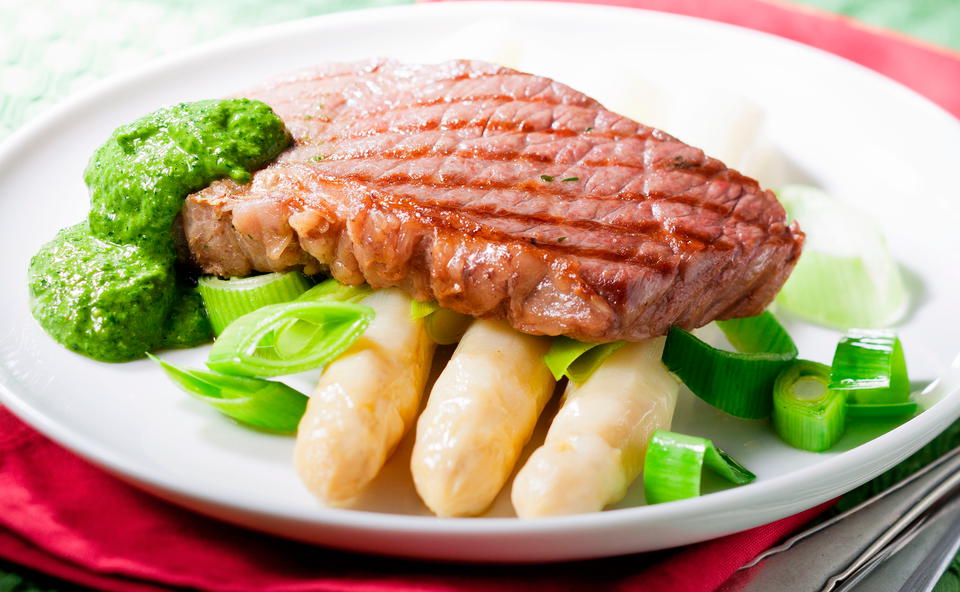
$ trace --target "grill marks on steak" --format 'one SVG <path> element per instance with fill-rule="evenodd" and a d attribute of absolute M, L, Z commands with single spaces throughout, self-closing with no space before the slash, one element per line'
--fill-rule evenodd
<path fill-rule="evenodd" d="M 803 241 L 798 228 L 785 226 L 785 213 L 772 194 L 745 177 L 666 134 L 607 111 L 594 100 L 554 81 L 479 62 L 458 61 L 432 66 L 407 66 L 383 60 L 322 66 L 243 94 L 269 103 L 290 128 L 295 144 L 244 187 L 225 179 L 188 198 L 182 218 L 191 253 L 204 271 L 228 276 L 301 267 L 312 273 L 327 268 L 340 282 L 402 287 L 419 299 L 436 299 L 443 306 L 473 315 L 507 318 L 517 329 L 531 333 L 560 334 L 587 340 L 640 339 L 664 333 L 671 323 L 692 329 L 714 319 L 757 314 L 769 303 L 795 264 Z"/>

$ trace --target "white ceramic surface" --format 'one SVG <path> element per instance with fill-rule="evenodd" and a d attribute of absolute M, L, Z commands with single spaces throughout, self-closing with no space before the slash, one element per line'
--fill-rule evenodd
<path fill-rule="evenodd" d="M 954 177 L 960 148 L 958 121 L 906 89 L 844 60 L 778 38 L 715 23 L 643 11 L 564 4 L 464 4 L 454 3 L 346 13 L 267 28 L 150 65 L 77 96 L 21 130 L 0 149 L 0 346 L 0 393 L 5 404 L 26 421 L 75 452 L 167 499 L 236 523 L 311 542 L 364 551 L 449 560 L 519 562 L 587 558 L 662 548 L 707 539 L 784 517 L 843 493 L 901 461 L 960 415 L 960 370 L 949 368 L 958 350 L 960 263 L 958 197 Z M 766 112 L 766 138 L 786 165 L 762 174 L 762 182 L 813 181 L 872 215 L 883 228 L 916 293 L 916 305 L 900 328 L 914 380 L 924 383 L 943 377 L 925 398 L 933 407 L 909 422 L 868 442 L 863 431 L 851 434 L 834 452 L 816 455 L 785 447 L 764 424 L 728 418 L 685 395 L 676 414 L 675 430 L 711 437 L 760 476 L 754 484 L 675 503 L 644 507 L 638 487 L 616 509 L 597 514 L 524 521 L 512 518 L 503 495 L 486 518 L 442 519 L 427 516 L 406 476 L 404 448 L 390 464 L 358 511 L 322 508 L 300 485 L 291 466 L 292 439 L 247 431 L 180 393 L 150 361 L 105 365 L 70 353 L 48 338 L 29 315 L 24 277 L 29 257 L 60 228 L 80 220 L 89 206 L 81 177 L 88 156 L 117 125 L 166 104 L 227 94 L 278 73 L 320 61 L 378 56 L 439 60 L 473 52 L 515 50 L 513 34 L 537 39 L 524 62 L 613 104 L 646 83 L 696 104 L 692 119 L 709 122 L 712 97 L 731 92 L 748 98 Z M 804 357 L 829 362 L 837 333 L 790 322 Z M 480 21 L 490 24 L 474 32 L 436 46 L 440 33 Z M 163 354 L 174 363 L 201 365 L 203 348 Z"/>

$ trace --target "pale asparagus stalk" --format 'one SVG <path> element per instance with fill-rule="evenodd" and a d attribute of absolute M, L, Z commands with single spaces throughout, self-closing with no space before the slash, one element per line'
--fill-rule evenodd
<path fill-rule="evenodd" d="M 501 321 L 477 320 L 471 324 L 429 395 L 426 408 L 417 423 L 416 439 L 411 462 L 411 470 L 417 491 L 428 507 L 440 516 L 463 516 L 481 514 L 492 502 L 510 475 L 523 447 L 530 438 L 538 418 L 554 389 L 555 382 L 542 358 L 550 347 L 549 339 L 519 333 Z"/>
<path fill-rule="evenodd" d="M 641 472 L 647 443 L 653 431 L 670 427 L 679 386 L 660 361 L 664 339 L 658 338 L 636 343 L 628 343 L 614 353 L 581 385 L 568 388 L 561 408 L 552 423 L 543 445 L 534 452 L 516 476 L 512 489 L 512 502 L 519 517 L 531 517 L 594 512 L 623 498 L 629 485 Z"/>
<path fill-rule="evenodd" d="M 410 310 L 411 300 L 398 289 L 377 290 L 361 302 L 375 309 L 376 316 L 366 331 L 345 353 L 326 368 L 310 400 L 299 426 L 295 449 L 296 470 L 309 490 L 327 504 L 333 506 L 348 506 L 374 478 L 414 420 L 431 364 L 435 343 L 427 336 L 423 319 L 411 319 Z"/>

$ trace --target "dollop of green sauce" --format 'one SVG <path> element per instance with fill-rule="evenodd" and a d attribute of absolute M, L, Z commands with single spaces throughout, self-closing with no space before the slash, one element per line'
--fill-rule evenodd
<path fill-rule="evenodd" d="M 120 128 L 93 154 L 84 176 L 91 193 L 91 208 L 88 221 L 63 230 L 31 259 L 28 276 L 33 314 L 44 329 L 59 342 L 77 352 L 99 360 L 117 362 L 141 358 L 146 352 L 163 347 L 187 347 L 211 340 L 212 333 L 201 300 L 190 277 L 177 267 L 173 223 L 188 195 L 225 176 L 241 183 L 250 182 L 251 171 L 269 162 L 289 145 L 290 139 L 280 119 L 263 103 L 244 98 L 186 103 L 162 109 Z"/>
<path fill-rule="evenodd" d="M 54 240 L 43 247 L 32 259 L 29 271 L 29 284 L 33 298 L 32 305 L 34 315 L 40 323 L 56 340 L 70 349 L 100 360 L 119 361 L 134 359 L 160 344 L 156 328 L 164 326 L 167 314 L 174 301 L 176 286 L 171 262 L 151 254 L 136 245 L 119 245 L 102 240 L 90 234 L 89 225 L 85 222 L 60 231 Z"/>

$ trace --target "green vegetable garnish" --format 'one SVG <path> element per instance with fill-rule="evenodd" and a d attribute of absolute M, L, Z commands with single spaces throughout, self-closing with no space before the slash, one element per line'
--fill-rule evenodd
<path fill-rule="evenodd" d="M 319 283 L 300 295 L 297 299 L 299 301 L 318 301 L 358 302 L 372 293 L 372 289 L 367 285 L 351 286 L 339 283 L 336 279 L 329 279 Z"/>
<path fill-rule="evenodd" d="M 354 303 L 332 301 L 300 301 L 269 305 L 240 317 L 227 327 L 212 346 L 207 364 L 212 370 L 236 376 L 276 376 L 306 371 L 323 365 L 334 359 L 350 346 L 366 329 L 374 317 L 374 310 L 370 307 Z"/>
<path fill-rule="evenodd" d="M 728 352 L 709 345 L 688 332 L 671 326 L 665 345 L 662 359 L 667 368 L 681 379 L 692 392 L 708 403 L 734 416 L 755 419 L 769 417 L 771 410 L 773 384 L 777 376 L 798 354 L 796 346 L 786 331 L 771 313 L 766 312 L 754 317 L 717 322 L 728 339 L 741 353 Z"/>
<path fill-rule="evenodd" d="M 892 403 L 896 404 L 905 403 L 910 395 L 910 388 L 905 359 L 900 341 L 894 332 L 885 330 L 865 330 L 855 329 L 849 331 L 839 342 L 834 355 L 830 380 L 830 388 L 846 392 L 849 403 L 871 405 Z"/>
<path fill-rule="evenodd" d="M 777 376 L 774 387 L 772 422 L 775 430 L 783 441 L 796 448 L 816 452 L 827 450 L 835 444 L 844 433 L 846 422 L 846 398 L 843 392 L 830 389 L 830 368 L 819 363 L 803 360 L 794 360 Z"/>
<path fill-rule="evenodd" d="M 410 319 L 415 320 L 426 317 L 440 310 L 440 306 L 434 301 L 419 301 L 413 300 L 411 303 Z"/>
<path fill-rule="evenodd" d="M 425 326 L 428 336 L 436 343 L 440 345 L 448 345 L 459 342 L 473 321 L 473 317 L 442 308 L 425 318 Z"/>
<path fill-rule="evenodd" d="M 601 344 L 583 342 L 563 336 L 555 337 L 548 352 L 544 357 L 545 362 L 556 380 L 560 380 L 563 376 L 567 376 L 572 382 L 579 383 L 585 382 L 593 373 L 607 358 L 624 345 L 624 341 L 619 341 Z"/>
<path fill-rule="evenodd" d="M 917 403 L 913 401 L 906 401 L 898 403 L 860 404 L 847 404 L 847 416 L 852 419 L 875 420 L 883 420 L 899 418 L 912 415 L 917 412 L 919 407 Z"/>
<path fill-rule="evenodd" d="M 202 276 L 198 283 L 199 292 L 203 299 L 214 332 L 217 336 L 234 320 L 250 312 L 267 305 L 290 301 L 307 291 L 310 285 L 309 281 L 300 272 L 287 272 L 283 273 L 272 273 L 243 278 L 232 278 L 224 280 L 214 276 Z"/>
<path fill-rule="evenodd" d="M 792 219 L 798 220 L 806 235 L 804 250 L 795 268 L 777 296 L 777 302 L 785 309 L 806 320 L 843 330 L 853 327 L 883 327 L 894 323 L 909 306 L 909 296 L 899 268 L 882 235 L 866 216 L 813 187 L 792 185 L 781 188 L 777 195 Z"/>
<path fill-rule="evenodd" d="M 702 474 L 704 465 L 728 481 L 737 485 L 747 484 L 755 480 L 756 476 L 714 445 L 709 439 L 681 434 L 658 429 L 652 435 L 649 442 L 643 467 L 643 481 L 646 500 L 648 504 L 661 503 L 700 496 Z"/>
<path fill-rule="evenodd" d="M 555 179 L 555 177 L 548 175 L 543 174 L 545 175 L 540 175 L 540 179 L 546 182 L 553 182 Z"/>
<path fill-rule="evenodd" d="M 305 410 L 308 398 L 298 391 L 282 383 L 255 378 L 222 375 L 204 371 L 177 367 L 148 354 L 150 358 L 158 362 L 173 382 L 190 395 L 213 406 L 226 415 L 242 423 L 259 429 L 281 433 L 295 433 L 299 422 Z"/>
<path fill-rule="evenodd" d="M 411 301 L 411 320 L 424 318 L 425 327 L 430 338 L 439 345 L 446 345 L 457 343 L 462 337 L 473 320 L 473 317 L 442 308 L 436 302 L 430 301 L 425 302 Z"/>

